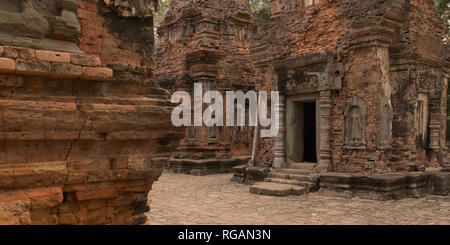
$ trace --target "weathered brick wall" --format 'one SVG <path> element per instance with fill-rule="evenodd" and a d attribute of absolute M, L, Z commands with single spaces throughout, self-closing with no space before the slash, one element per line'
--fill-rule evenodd
<path fill-rule="evenodd" d="M 272 66 L 274 62 L 294 57 L 325 51 L 337 52 L 338 47 L 337 43 L 341 41 L 343 35 L 347 32 L 345 20 L 339 10 L 336 1 L 329 1 L 304 8 L 302 4 L 297 3 L 297 1 L 287 0 L 289 1 L 279 1 L 279 5 L 280 13 L 272 13 L 271 21 L 263 26 L 259 27 L 253 37 L 252 50 L 253 60 L 257 68 L 258 81 L 257 84 L 257 90 L 263 90 L 267 91 L 280 89 L 277 83 L 277 78 Z M 273 153 L 271 149 L 274 144 L 273 139 L 270 138 L 260 139 L 257 159 L 259 164 L 269 166 L 273 163 Z M 332 123 L 339 123 L 339 120 L 332 119 Z M 338 140 L 333 134 L 333 140 Z"/>
<path fill-rule="evenodd" d="M 121 1 L 112 1 L 109 6 L 104 4 L 102 0 L 89 0 L 83 1 L 79 0 L 80 6 L 77 13 L 82 30 L 82 32 L 78 40 L 78 44 L 82 51 L 88 54 L 95 54 L 100 56 L 101 60 L 105 63 L 119 63 L 137 65 L 152 65 L 152 55 L 154 43 L 153 16 L 131 16 L 131 11 L 119 11 L 119 7 L 114 8 L 110 6 L 120 6 Z M 139 9 L 137 5 L 134 9 Z"/>
<path fill-rule="evenodd" d="M 342 89 L 332 93 L 331 130 L 332 170 L 340 172 L 392 172 L 409 170 L 411 164 L 419 165 L 425 162 L 431 166 L 439 166 L 440 151 L 445 151 L 444 137 L 445 127 L 444 119 L 446 82 L 444 78 L 445 70 L 444 52 L 441 38 L 443 30 L 441 21 L 434 8 L 432 1 L 363 1 L 356 0 L 340 1 L 323 1 L 313 6 L 305 7 L 292 1 L 276 1 L 278 11 L 272 14 L 271 21 L 256 32 L 253 36 L 252 53 L 258 76 L 257 89 L 280 89 L 275 82 L 277 78 L 272 68 L 272 64 L 290 57 L 296 57 L 326 51 L 333 52 L 336 56 L 336 62 L 344 63 L 345 69 Z M 345 125 L 344 111 L 354 95 L 359 96 L 363 101 L 367 110 L 366 149 L 344 149 Z M 417 139 L 416 105 L 421 88 L 429 95 L 430 118 L 427 148 L 421 154 Z M 394 112 L 392 131 L 391 148 L 380 147 L 380 118 L 379 113 L 380 103 L 385 100 L 391 101 Z M 272 143 L 265 139 L 260 141 L 259 165 L 270 165 L 273 161 Z"/>
<path fill-rule="evenodd" d="M 149 210 L 147 197 L 153 182 L 158 179 L 171 154 L 185 133 L 171 127 L 170 116 L 173 107 L 161 88 L 155 85 L 152 79 L 151 55 L 138 46 L 150 45 L 151 50 L 153 41 L 139 36 L 143 28 L 153 30 L 152 21 L 143 21 L 142 25 L 133 26 L 137 19 L 100 12 L 102 8 L 107 8 L 102 1 L 81 0 L 78 13 L 82 31 L 78 41 L 79 47 L 88 54 L 37 50 L 24 47 L 0 46 L 0 109 L 1 113 L 0 182 L 0 224 L 140 224 L 148 221 L 144 213 Z M 110 23 L 121 20 L 128 29 L 128 34 L 136 33 L 134 42 L 126 45 L 130 40 L 120 29 L 112 30 Z M 148 31 L 148 37 L 153 37 L 153 31 Z"/>

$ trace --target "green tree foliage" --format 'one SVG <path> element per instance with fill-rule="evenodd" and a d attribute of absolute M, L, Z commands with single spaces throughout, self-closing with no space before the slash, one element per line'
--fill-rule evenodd
<path fill-rule="evenodd" d="M 169 10 L 170 4 L 172 0 L 159 0 L 159 10 L 154 16 L 154 23 L 155 41 L 155 47 L 158 47 L 159 45 L 159 38 L 157 34 L 157 30 L 161 25 L 166 15 L 168 10 Z"/>
<path fill-rule="evenodd" d="M 170 4 L 171 0 L 159 0 L 159 11 L 155 14 L 154 19 L 154 24 L 155 28 L 159 28 L 159 27 L 164 19 L 170 6 Z"/>
<path fill-rule="evenodd" d="M 261 25 L 266 23 L 269 22 L 270 18 L 270 0 L 249 0 L 250 7 L 255 17 L 256 21 L 257 24 Z"/>
<path fill-rule="evenodd" d="M 446 25 L 446 29 L 445 40 L 446 41 L 448 42 L 450 34 L 450 0 L 435 0 L 435 4 L 438 11 L 441 15 L 444 20 Z"/>

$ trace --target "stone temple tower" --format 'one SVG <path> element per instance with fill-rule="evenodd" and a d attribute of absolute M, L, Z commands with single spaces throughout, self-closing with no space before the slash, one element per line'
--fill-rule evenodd
<path fill-rule="evenodd" d="M 308 189 L 313 190 L 319 187 L 314 175 L 320 176 L 320 188 L 331 190 L 352 195 L 377 193 L 379 198 L 392 198 L 429 192 L 430 183 L 442 183 L 434 186 L 434 193 L 447 193 L 449 175 L 439 171 L 448 168 L 448 148 L 445 135 L 447 108 L 446 102 L 449 74 L 448 54 L 442 40 L 444 27 L 432 0 L 399 0 L 377 1 L 353 0 L 271 0 L 271 20 L 254 32 L 251 50 L 258 80 L 257 87 L 277 89 L 280 93 L 280 134 L 273 140 L 273 144 L 264 144 L 258 154 L 257 166 L 263 169 L 259 177 L 264 175 L 267 165 L 273 170 L 266 182 L 303 184 L 292 179 L 315 181 Z M 236 171 L 238 176 L 250 179 L 253 171 Z"/>
<path fill-rule="evenodd" d="M 225 91 L 241 90 L 245 92 L 254 89 L 254 71 L 249 53 L 249 48 L 251 33 L 254 22 L 247 0 L 228 0 L 224 1 L 214 0 L 186 1 L 176 0 L 171 3 L 170 8 L 166 17 L 158 31 L 160 46 L 157 50 L 155 75 L 157 83 L 172 92 L 179 90 L 190 91 L 193 96 L 194 83 L 201 83 L 203 92 L 214 90 L 220 91 L 225 99 Z M 197 174 L 230 171 L 232 167 L 242 162 L 246 162 L 250 154 L 252 131 L 250 127 L 197 127 L 193 126 L 187 128 L 185 138 L 171 162 L 171 168 L 178 172 Z"/>

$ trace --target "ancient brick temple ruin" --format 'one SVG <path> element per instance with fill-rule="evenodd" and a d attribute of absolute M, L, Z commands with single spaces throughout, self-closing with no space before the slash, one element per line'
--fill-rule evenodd
<path fill-rule="evenodd" d="M 153 68 L 152 52 L 154 43 L 153 14 L 157 7 L 157 1 L 91 0 L 22 0 L 18 1 L 0 0 L 0 123 L 0 224 L 139 224 L 148 222 L 145 213 L 149 210 L 147 197 L 153 182 L 157 180 L 175 148 L 184 135 L 184 131 L 170 126 L 170 114 L 173 107 L 169 100 L 168 92 L 156 85 L 152 78 Z"/>
<path fill-rule="evenodd" d="M 191 91 L 192 97 L 195 82 L 202 84 L 203 93 L 213 90 L 221 92 L 239 90 L 244 91 L 255 90 L 256 78 L 249 51 L 252 29 L 254 22 L 249 6 L 248 1 L 220 1 L 216 0 L 200 1 L 173 0 L 166 17 L 158 31 L 160 46 L 157 50 L 156 55 L 155 81 L 163 87 L 171 91 Z M 186 135 L 170 162 L 170 168 L 179 173 L 187 173 L 197 175 L 226 172 L 230 172 L 234 166 L 248 162 L 251 151 L 253 128 L 248 126 L 242 127 L 199 127 L 191 126 L 186 129 Z"/>
<path fill-rule="evenodd" d="M 266 194 L 299 194 L 319 188 L 346 196 L 358 195 L 371 198 L 386 199 L 408 196 L 419 196 L 426 193 L 447 194 L 449 186 L 449 173 L 437 172 L 441 168 L 448 168 L 447 148 L 445 131 L 447 116 L 446 106 L 447 86 L 449 78 L 449 59 L 448 52 L 442 41 L 443 29 L 442 22 L 433 5 L 433 0 L 405 0 L 373 1 L 351 0 L 335 1 L 313 0 L 272 0 L 271 21 L 254 33 L 251 51 L 257 74 L 262 77 L 265 87 L 279 90 L 282 95 L 281 118 L 282 131 L 268 150 L 264 147 L 258 152 L 261 157 L 259 164 L 279 169 L 268 174 L 265 168 L 260 168 L 259 174 L 250 174 L 254 169 L 243 167 L 237 168 L 235 180 L 261 179 L 267 177 L 266 182 L 252 187 L 251 192 Z M 267 150 L 274 153 L 267 156 Z"/>
<path fill-rule="evenodd" d="M 158 8 L 158 0 L 0 0 L 0 224 L 140 224 L 148 222 L 145 214 L 149 209 L 148 193 L 167 165 L 175 172 L 199 175 L 234 171 L 233 181 L 251 184 L 251 193 L 270 195 L 299 195 L 318 190 L 337 195 L 389 199 L 430 194 L 448 195 L 449 187 L 448 122 L 447 97 L 450 72 L 450 53 L 442 40 L 444 26 L 431 0 L 271 0 L 271 21 L 261 26 L 256 25 L 247 0 L 173 0 L 166 17 L 158 31 L 159 47 L 154 50 L 154 30 L 153 15 Z M 182 90 L 194 93 L 194 84 L 202 84 L 202 91 L 280 91 L 280 131 L 276 138 L 262 138 L 254 127 L 208 127 L 204 126 L 174 127 L 171 122 L 172 103 L 169 98 L 173 92 Z"/>
<path fill-rule="evenodd" d="M 156 57 L 156 79 L 161 86 L 171 91 L 183 90 L 192 91 L 194 83 L 202 83 L 205 91 L 215 89 L 223 93 L 228 90 L 252 90 L 263 91 L 276 90 L 280 92 L 280 134 L 274 138 L 258 138 L 254 161 L 234 168 L 234 181 L 250 183 L 262 181 L 251 188 L 253 193 L 280 195 L 301 194 L 320 189 L 347 196 L 360 195 L 365 197 L 386 199 L 420 195 L 428 193 L 447 194 L 449 175 L 439 170 L 448 168 L 446 133 L 447 109 L 447 87 L 449 76 L 449 55 L 443 41 L 444 26 L 431 0 L 401 0 L 379 1 L 347 0 L 272 0 L 270 22 L 258 27 L 251 16 L 248 1 L 180 1 L 173 0 L 167 17 L 158 32 L 161 44 Z M 187 127 L 185 138 L 171 161 L 171 168 L 176 172 L 199 174 L 227 171 L 227 166 L 238 163 L 232 157 L 251 153 L 252 139 L 241 140 L 234 132 L 238 130 L 253 138 L 252 130 L 235 127 L 203 127 Z M 232 144 L 245 141 L 245 146 Z"/>
<path fill-rule="evenodd" d="M 195 83 L 202 83 L 205 91 L 213 89 L 223 92 L 229 90 L 278 90 L 281 96 L 280 107 L 280 134 L 274 138 L 258 138 L 254 162 L 234 168 L 234 181 L 252 183 L 265 180 L 253 186 L 251 191 L 255 193 L 281 195 L 300 194 L 321 188 L 349 196 L 358 195 L 374 198 L 397 198 L 431 193 L 447 194 L 449 174 L 438 171 L 448 167 L 446 136 L 446 100 L 449 75 L 448 52 L 442 41 L 444 26 L 431 0 L 400 0 L 378 1 L 350 0 L 272 0 L 270 22 L 258 27 L 251 16 L 248 1 L 229 0 L 183 1 L 173 0 L 167 17 L 158 32 L 161 44 L 156 57 L 157 68 L 155 77 L 159 84 L 170 91 L 184 90 L 191 91 Z M 229 170 L 223 162 L 236 163 L 233 156 L 249 154 L 252 140 L 247 140 L 245 147 L 232 145 L 241 139 L 232 132 L 243 129 L 235 127 L 204 127 L 188 127 L 185 138 L 171 161 L 171 168 L 177 172 L 200 174 Z M 250 129 L 244 129 L 245 135 L 253 135 Z"/>

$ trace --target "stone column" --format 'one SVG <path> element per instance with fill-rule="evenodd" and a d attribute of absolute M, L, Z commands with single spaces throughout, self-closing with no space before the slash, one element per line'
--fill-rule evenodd
<path fill-rule="evenodd" d="M 440 149 L 440 132 L 441 128 L 440 121 L 440 110 L 439 106 L 440 104 L 440 100 L 438 99 L 432 99 L 429 110 L 430 110 L 429 134 L 429 146 L 430 150 L 429 161 L 433 163 L 437 162 L 438 161 L 437 156 Z"/>
<path fill-rule="evenodd" d="M 277 119 L 279 123 L 279 130 L 278 135 L 275 139 L 274 148 L 274 162 L 273 167 L 278 168 L 287 168 L 286 154 L 285 139 L 285 123 L 286 119 L 285 114 L 285 96 L 280 94 L 279 99 L 279 103 L 278 107 L 274 107 L 279 110 L 279 118 Z"/>
<path fill-rule="evenodd" d="M 445 74 L 444 77 L 444 84 L 448 85 L 447 86 L 447 92 L 445 100 L 446 100 L 446 112 L 447 112 L 445 120 L 446 120 L 446 128 L 445 133 L 446 131 L 446 136 L 445 136 L 447 144 L 450 143 L 450 91 L 448 82 L 450 78 L 450 74 Z"/>
<path fill-rule="evenodd" d="M 330 137 L 331 133 L 331 90 L 324 90 L 320 92 L 319 106 L 320 110 L 320 148 L 319 153 L 318 166 L 314 169 L 316 173 L 317 172 L 324 172 L 332 170 L 331 161 L 331 141 Z"/>

